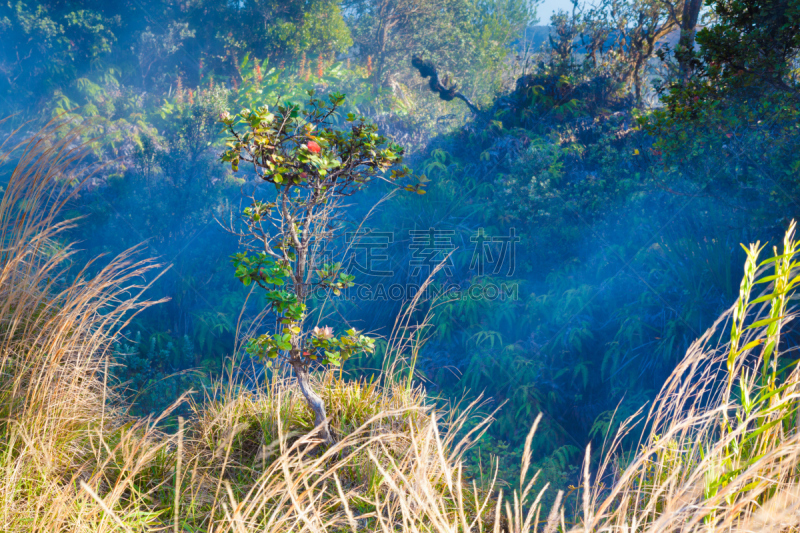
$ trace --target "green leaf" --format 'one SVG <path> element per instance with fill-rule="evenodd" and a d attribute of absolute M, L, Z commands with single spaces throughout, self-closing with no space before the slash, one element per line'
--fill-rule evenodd
<path fill-rule="evenodd" d="M 757 321 L 744 329 L 753 329 L 763 327 L 781 320 L 786 318 L 784 315 L 779 317 L 770 318 Z"/>

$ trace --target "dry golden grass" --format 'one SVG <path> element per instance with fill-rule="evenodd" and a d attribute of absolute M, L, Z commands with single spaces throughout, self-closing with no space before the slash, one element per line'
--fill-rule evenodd
<path fill-rule="evenodd" d="M 17 159 L 0 204 L 0 454 L 3 474 L 0 478 L 0 531 L 32 531 L 57 530 L 100 531 L 112 519 L 95 506 L 78 484 L 119 493 L 125 492 L 125 477 L 109 480 L 104 471 L 113 460 L 133 463 L 144 460 L 156 449 L 142 447 L 142 437 L 148 431 L 144 422 L 125 429 L 122 420 L 109 407 L 109 390 L 102 378 L 110 346 L 109 333 L 151 302 L 142 300 L 142 275 L 156 266 L 148 261 L 133 262 L 130 252 L 115 259 L 93 276 L 88 276 L 86 267 L 76 273 L 69 268 L 74 249 L 58 240 L 72 221 L 57 221 L 56 214 L 70 198 L 75 185 L 91 175 L 79 169 L 85 151 L 77 131 L 52 123 L 37 135 L 16 146 L 2 145 L 0 160 Z M 119 442 L 110 450 L 105 439 L 113 434 Z"/>
<path fill-rule="evenodd" d="M 521 466 L 521 485 L 508 496 L 463 478 L 462 456 L 491 421 L 487 419 L 459 440 L 474 404 L 457 416 L 435 408 L 409 378 L 425 327 L 411 325 L 409 312 L 401 317 L 388 349 L 392 363 L 378 382 L 344 381 L 333 371 L 314 376 L 330 412 L 336 444 L 320 447 L 312 435 L 313 417 L 292 380 L 276 372 L 264 388 L 251 391 L 231 379 L 207 392 L 174 436 L 159 432 L 157 419 L 133 420 L 115 408 L 106 380 L 112 337 L 134 313 L 153 303 L 142 298 L 142 275 L 157 266 L 134 260 L 131 250 L 89 277 L 86 267 L 73 276 L 70 261 L 74 250 L 59 239 L 72 222 L 58 222 L 56 215 L 82 178 L 79 133 L 54 124 L 38 135 L 4 154 L 18 161 L 0 205 L 0 531 L 111 531 L 304 532 L 514 532 L 797 531 L 800 527 L 798 372 L 793 362 L 786 369 L 776 364 L 781 332 L 793 317 L 787 303 L 796 282 L 795 243 L 790 234 L 778 259 L 761 265 L 750 257 L 739 302 L 693 345 L 646 415 L 649 429 L 636 453 L 620 467 L 620 441 L 630 423 L 609 442 L 605 462 L 593 471 L 585 464 L 577 527 L 567 525 L 561 492 L 549 510 L 539 504 L 545 491 L 531 493 L 537 474 L 530 471 L 532 427 Z M 763 281 L 764 300 L 749 298 L 763 270 L 778 265 L 774 276 Z M 730 343 L 718 340 L 734 324 Z"/>

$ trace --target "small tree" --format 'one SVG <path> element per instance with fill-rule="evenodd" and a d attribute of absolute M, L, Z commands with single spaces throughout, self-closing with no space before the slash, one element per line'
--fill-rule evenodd
<path fill-rule="evenodd" d="M 274 186 L 275 199 L 261 200 L 253 196 L 242 217 L 244 229 L 238 232 L 247 251 L 232 256 L 237 278 L 247 285 L 255 283 L 264 290 L 277 324 L 275 331 L 249 340 L 245 350 L 270 364 L 272 359 L 281 358 L 292 367 L 301 391 L 315 415 L 315 424 L 323 441 L 332 443 L 323 400 L 310 386 L 309 371 L 314 362 L 338 366 L 358 351 L 373 352 L 373 340 L 351 328 L 338 338 L 330 327 L 304 329 L 308 298 L 315 289 L 337 293 L 353 285 L 354 277 L 341 270 L 341 263 L 320 264 L 319 258 L 326 242 L 334 238 L 340 226 L 344 200 L 357 192 L 373 178 L 394 182 L 411 174 L 402 164 L 403 148 L 377 133 L 377 127 L 352 114 L 346 114 L 346 128 L 334 128 L 332 122 L 339 117 L 345 98 L 342 94 L 332 94 L 326 100 L 315 98 L 312 90 L 306 106 L 284 103 L 271 110 L 266 106 L 253 111 L 246 109 L 234 116 L 224 112 L 221 119 L 229 131 L 228 148 L 221 157 L 236 172 L 242 162 L 251 164 L 258 178 Z M 405 186 L 407 190 L 423 193 L 422 183 Z"/>

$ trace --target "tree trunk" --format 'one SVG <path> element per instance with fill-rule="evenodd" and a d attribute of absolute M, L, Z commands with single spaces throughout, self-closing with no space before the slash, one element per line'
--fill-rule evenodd
<path fill-rule="evenodd" d="M 292 365 L 294 371 L 301 391 L 315 416 L 315 426 L 318 431 L 318 436 L 322 439 L 325 444 L 333 444 L 333 439 L 330 432 L 324 402 L 321 397 L 316 394 L 310 384 L 308 368 L 300 362 Z"/>
<path fill-rule="evenodd" d="M 641 91 L 642 81 L 641 77 L 642 63 L 641 57 L 636 60 L 633 72 L 633 81 L 634 89 L 635 105 L 641 105 Z"/>
<path fill-rule="evenodd" d="M 689 76 L 691 69 L 691 64 L 690 62 L 694 48 L 695 28 L 698 22 L 699 14 L 703 4 L 703 0 L 685 0 L 681 21 L 680 29 L 681 31 L 676 55 L 684 78 Z"/>

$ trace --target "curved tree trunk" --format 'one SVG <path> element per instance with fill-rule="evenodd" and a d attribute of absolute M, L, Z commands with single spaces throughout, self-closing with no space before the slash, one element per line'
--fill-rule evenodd
<path fill-rule="evenodd" d="M 306 366 L 301 363 L 293 364 L 292 365 L 301 391 L 315 416 L 315 426 L 318 431 L 318 436 L 322 439 L 325 444 L 333 444 L 333 439 L 331 435 L 325 409 L 324 402 L 320 396 L 315 393 L 309 382 L 309 372 Z"/>

